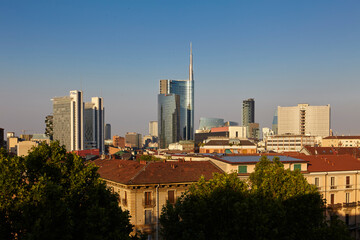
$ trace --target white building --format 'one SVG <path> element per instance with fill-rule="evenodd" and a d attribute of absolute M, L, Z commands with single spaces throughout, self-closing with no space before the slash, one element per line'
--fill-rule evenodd
<path fill-rule="evenodd" d="M 158 137 L 158 122 L 156 121 L 150 121 L 149 124 L 149 135 L 152 136 Z"/>
<path fill-rule="evenodd" d="M 104 153 L 104 115 L 103 98 L 93 97 L 90 102 L 85 103 L 85 114 L 84 118 L 85 132 L 85 149 L 99 149 L 100 153 Z"/>
<path fill-rule="evenodd" d="M 289 134 L 289 135 L 268 135 L 265 141 L 267 151 L 280 152 L 278 153 L 285 152 L 298 152 L 305 146 L 315 146 L 316 140 L 317 139 L 313 136 L 299 135 L 293 135 Z"/>
<path fill-rule="evenodd" d="M 298 106 L 288 107 L 282 107 L 278 106 L 278 134 L 281 135 L 285 134 L 304 135 L 320 136 L 325 137 L 330 135 L 330 105 L 322 106 L 311 106 L 308 104 L 298 104 Z"/>
<path fill-rule="evenodd" d="M 54 140 L 60 141 L 60 144 L 65 146 L 68 151 L 79 150 L 84 150 L 84 131 L 83 120 L 84 112 L 83 96 L 82 91 L 72 90 L 74 91 L 70 91 L 70 96 L 58 97 L 52 99 L 53 103 L 53 122 Z"/>

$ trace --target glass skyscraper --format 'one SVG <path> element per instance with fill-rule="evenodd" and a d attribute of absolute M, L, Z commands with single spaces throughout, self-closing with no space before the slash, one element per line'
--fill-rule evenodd
<path fill-rule="evenodd" d="M 194 140 L 194 90 L 193 67 L 192 53 L 192 49 L 190 46 L 190 55 L 189 76 L 189 80 L 160 80 L 160 95 L 164 95 L 173 94 L 179 96 L 179 105 L 180 111 L 178 131 L 179 133 L 179 140 Z M 161 127 L 161 123 L 162 119 L 158 111 L 159 117 L 159 128 L 160 146 L 161 144 L 161 138 L 160 134 L 162 131 Z M 160 101 L 159 103 L 159 109 L 160 107 Z"/>

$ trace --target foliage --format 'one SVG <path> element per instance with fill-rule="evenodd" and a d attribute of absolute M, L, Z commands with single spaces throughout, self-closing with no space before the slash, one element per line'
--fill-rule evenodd
<path fill-rule="evenodd" d="M 138 160 L 141 161 L 151 162 L 156 161 L 162 161 L 161 159 L 156 157 L 152 155 L 141 155 Z"/>
<path fill-rule="evenodd" d="M 96 167 L 92 164 L 84 164 L 83 160 L 75 154 L 67 153 L 64 147 L 60 147 L 58 142 L 54 142 L 49 145 L 43 144 L 36 148 L 25 158 L 11 157 L 4 152 L 0 152 L 0 239 L 105 239 L 132 239 L 128 236 L 132 231 L 132 226 L 129 221 L 129 213 L 118 206 L 118 196 L 110 192 L 99 178 Z"/>
<path fill-rule="evenodd" d="M 160 220 L 162 226 L 161 233 L 165 239 L 325 239 L 331 239 L 335 236 L 339 239 L 349 239 L 349 235 L 344 224 L 339 221 L 326 222 L 324 215 L 324 203 L 316 188 L 310 185 L 299 171 L 286 170 L 277 157 L 272 161 L 263 156 L 248 181 L 243 181 L 238 178 L 236 173 L 228 174 L 217 174 L 208 182 L 202 177 L 197 183 L 193 184 L 185 194 L 174 205 L 168 204 L 163 208 Z M 332 236 L 328 233 L 333 231 Z"/>

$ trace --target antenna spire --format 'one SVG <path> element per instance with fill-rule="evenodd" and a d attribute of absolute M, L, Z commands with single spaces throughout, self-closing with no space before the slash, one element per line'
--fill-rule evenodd
<path fill-rule="evenodd" d="M 189 74 L 189 81 L 193 81 L 193 62 L 192 47 L 192 42 L 190 42 L 190 59 Z"/>

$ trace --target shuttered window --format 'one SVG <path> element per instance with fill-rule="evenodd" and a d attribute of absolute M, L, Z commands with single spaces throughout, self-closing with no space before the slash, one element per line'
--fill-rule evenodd
<path fill-rule="evenodd" d="M 238 173 L 247 173 L 247 166 L 239 166 L 238 169 Z"/>

